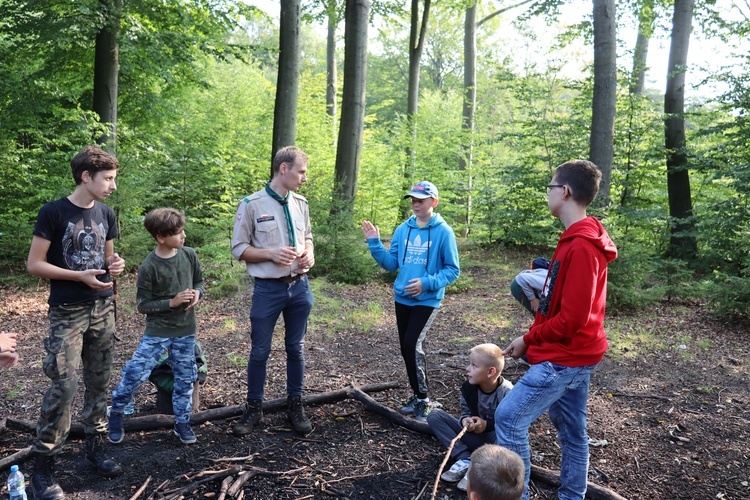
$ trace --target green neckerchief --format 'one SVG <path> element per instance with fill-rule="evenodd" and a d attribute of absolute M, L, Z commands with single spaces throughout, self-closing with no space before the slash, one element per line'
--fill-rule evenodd
<path fill-rule="evenodd" d="M 287 191 L 287 196 L 282 197 L 275 192 L 270 186 L 270 180 L 265 187 L 266 192 L 274 199 L 282 205 L 286 220 L 289 242 L 289 246 L 296 248 L 296 238 L 293 221 L 289 208 L 288 202 L 290 195 L 290 191 Z"/>

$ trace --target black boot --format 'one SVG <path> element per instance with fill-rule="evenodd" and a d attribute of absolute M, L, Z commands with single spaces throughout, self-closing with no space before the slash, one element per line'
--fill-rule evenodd
<path fill-rule="evenodd" d="M 65 498 L 63 490 L 55 481 L 52 475 L 54 467 L 54 457 L 38 454 L 36 454 L 30 484 L 32 495 L 36 500 L 61 500 Z"/>
<path fill-rule="evenodd" d="M 303 406 L 302 401 L 300 396 L 293 398 L 292 396 L 288 396 L 287 403 L 287 414 L 294 430 L 297 434 L 306 435 L 312 431 L 312 425 L 310 420 L 306 417 Z"/>
<path fill-rule="evenodd" d="M 123 472 L 121 466 L 113 460 L 107 457 L 103 438 L 103 434 L 86 435 L 84 448 L 86 460 L 94 467 L 97 473 L 105 477 L 115 477 Z"/>
<path fill-rule="evenodd" d="M 243 436 L 250 433 L 255 425 L 260 422 L 263 416 L 262 407 L 262 400 L 248 400 L 245 404 L 243 414 L 239 422 L 233 426 L 233 433 L 239 436 Z"/>

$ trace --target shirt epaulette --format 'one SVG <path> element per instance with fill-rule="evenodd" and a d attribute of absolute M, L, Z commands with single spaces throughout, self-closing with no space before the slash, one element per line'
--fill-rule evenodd
<path fill-rule="evenodd" d="M 305 202 L 307 204 L 309 204 L 308 200 L 303 196 L 293 191 L 291 191 L 291 195 L 295 198 Z"/>

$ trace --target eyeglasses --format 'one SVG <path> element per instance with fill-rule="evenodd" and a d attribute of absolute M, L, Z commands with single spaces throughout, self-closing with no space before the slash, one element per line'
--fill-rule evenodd
<path fill-rule="evenodd" d="M 564 187 L 564 185 L 562 184 L 549 184 L 551 185 L 547 185 L 546 188 L 547 195 L 549 195 L 552 189 L 560 187 Z"/>

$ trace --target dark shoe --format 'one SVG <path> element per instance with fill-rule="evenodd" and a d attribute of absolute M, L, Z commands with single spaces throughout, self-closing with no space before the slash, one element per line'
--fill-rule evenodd
<path fill-rule="evenodd" d="M 312 425 L 310 420 L 306 417 L 300 395 L 294 399 L 292 396 L 288 396 L 287 403 L 287 414 L 294 430 L 297 434 L 306 435 L 312 431 Z"/>
<path fill-rule="evenodd" d="M 123 472 L 121 466 L 116 462 L 106 456 L 106 451 L 102 434 L 86 435 L 84 447 L 86 460 L 94 467 L 97 473 L 105 477 L 115 477 Z"/>
<path fill-rule="evenodd" d="M 418 395 L 412 395 L 404 404 L 400 411 L 403 415 L 410 415 L 414 414 L 415 410 L 415 405 L 418 400 Z"/>
<path fill-rule="evenodd" d="M 54 464 L 54 457 L 37 454 L 34 463 L 30 485 L 33 498 L 40 500 L 61 500 L 65 498 L 63 490 L 55 481 L 52 475 Z"/>
<path fill-rule="evenodd" d="M 124 431 L 123 422 L 124 414 L 116 412 L 111 412 L 109 416 L 109 421 L 108 425 L 109 427 L 108 438 L 110 442 L 114 444 L 121 443 L 124 438 Z"/>
<path fill-rule="evenodd" d="M 418 400 L 415 404 L 415 413 L 414 411 L 415 420 L 422 422 L 427 422 L 427 416 L 432 410 L 434 406 L 429 400 Z"/>
<path fill-rule="evenodd" d="M 262 407 L 262 400 L 248 400 L 245 404 L 243 414 L 239 422 L 233 426 L 233 433 L 239 436 L 243 436 L 248 434 L 252 431 L 253 427 L 261 421 L 263 416 Z"/>
<path fill-rule="evenodd" d="M 178 436 L 182 444 L 189 444 L 196 443 L 197 439 L 189 423 L 176 423 L 173 431 L 176 436 Z"/>

